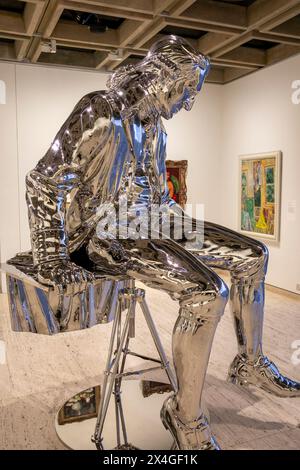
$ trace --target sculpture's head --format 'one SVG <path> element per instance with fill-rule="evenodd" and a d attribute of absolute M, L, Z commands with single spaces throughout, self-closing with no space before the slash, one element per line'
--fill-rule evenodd
<path fill-rule="evenodd" d="M 118 69 L 110 78 L 108 82 L 108 87 L 115 90 L 119 93 L 124 93 L 129 94 L 129 103 L 137 109 L 141 107 L 141 100 L 146 97 L 150 98 L 151 104 L 159 114 L 161 114 L 164 118 L 169 119 L 182 108 L 189 110 L 192 108 L 196 95 L 200 90 L 205 79 L 209 71 L 210 64 L 208 59 L 197 51 L 184 39 L 176 36 L 168 36 L 153 45 L 145 58 L 135 65 L 126 66 Z"/>

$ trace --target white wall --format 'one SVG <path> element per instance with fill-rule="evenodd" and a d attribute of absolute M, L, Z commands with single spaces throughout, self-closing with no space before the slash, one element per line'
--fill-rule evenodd
<path fill-rule="evenodd" d="M 293 105 L 291 101 L 291 82 L 300 77 L 300 60 L 299 56 L 223 87 L 215 85 L 205 85 L 192 110 L 188 113 L 184 111 L 165 123 L 168 133 L 168 159 L 188 159 L 188 202 L 205 204 L 205 218 L 237 229 L 238 158 L 240 154 L 277 150 L 283 150 L 283 186 L 281 243 L 278 247 L 271 247 L 271 257 L 268 282 L 292 291 L 296 291 L 296 283 L 300 282 L 300 259 L 299 246 L 300 212 L 299 167 L 300 106 Z M 2 262 L 18 251 L 30 248 L 24 182 L 25 175 L 45 153 L 55 134 L 76 103 L 85 93 L 104 88 L 107 76 L 97 73 L 48 67 L 37 67 L 28 65 L 0 63 L 0 79 L 7 83 L 7 103 L 0 106 L 1 161 L 0 168 L 0 242 Z M 289 220 L 286 213 L 288 201 L 297 200 L 297 215 L 295 223 Z"/>
<path fill-rule="evenodd" d="M 277 246 L 267 242 L 270 250 L 270 262 L 267 283 L 296 292 L 296 284 L 300 282 L 300 105 L 292 104 L 292 82 L 300 77 L 300 55 L 246 77 L 224 87 L 223 98 L 223 115 L 221 145 L 220 173 L 222 177 L 220 196 L 221 205 L 220 216 L 221 223 L 234 229 L 238 228 L 238 161 L 239 155 L 279 150 L 283 151 L 282 196 L 282 209 L 280 242 Z M 288 207 L 289 201 L 296 201 L 296 209 L 295 220 L 288 216 Z"/>
<path fill-rule="evenodd" d="M 14 255 L 20 248 L 19 204 L 18 170 L 17 147 L 16 103 L 15 78 L 15 65 L 0 63 L 0 78 L 6 85 L 5 105 L 1 98 L 0 111 L 0 259 L 4 260 Z"/>
<path fill-rule="evenodd" d="M 167 158 L 171 160 L 188 159 L 188 165 L 187 181 L 188 195 L 188 203 L 197 204 L 204 204 L 204 213 L 205 219 L 214 222 L 218 222 L 220 210 L 219 203 L 219 187 L 220 175 L 219 171 L 221 122 L 222 116 L 222 96 L 223 86 L 215 85 L 206 84 L 203 88 L 194 105 L 191 111 L 188 112 L 184 110 L 165 123 L 168 134 Z"/>

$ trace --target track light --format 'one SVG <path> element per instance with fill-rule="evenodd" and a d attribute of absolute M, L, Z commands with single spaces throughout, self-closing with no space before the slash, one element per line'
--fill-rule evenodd
<path fill-rule="evenodd" d="M 56 40 L 54 39 L 50 39 L 49 41 L 45 42 L 42 43 L 42 52 L 49 53 L 56 53 Z"/>
<path fill-rule="evenodd" d="M 108 56 L 108 59 L 112 60 L 119 61 L 123 60 L 124 55 L 123 54 L 123 50 L 121 49 L 117 49 L 119 50 L 109 52 Z"/>

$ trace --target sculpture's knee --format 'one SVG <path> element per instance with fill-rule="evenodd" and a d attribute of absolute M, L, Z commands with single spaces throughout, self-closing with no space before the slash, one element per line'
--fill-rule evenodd
<path fill-rule="evenodd" d="M 267 271 L 269 256 L 269 252 L 267 246 L 262 242 L 255 240 L 255 249 L 253 255 L 248 260 L 248 264 L 249 280 L 259 280 L 264 279 L 265 275 Z"/>
<path fill-rule="evenodd" d="M 260 259 L 261 260 L 261 264 L 264 270 L 264 274 L 266 274 L 268 266 L 269 256 L 269 252 L 268 248 L 264 243 L 260 242 L 258 242 L 260 246 L 261 250 Z"/>
<path fill-rule="evenodd" d="M 180 299 L 181 315 L 182 315 L 191 320 L 219 318 L 223 315 L 225 307 L 229 297 L 229 290 L 227 286 L 221 278 L 217 278 L 215 283 L 212 285 L 207 285 L 205 289 L 203 289 L 203 285 L 200 284 L 192 290 L 188 292 L 183 292 Z"/>
<path fill-rule="evenodd" d="M 232 265 L 231 273 L 232 283 L 235 284 L 252 284 L 255 282 L 260 282 L 264 280 L 268 265 L 269 254 L 267 246 L 263 243 L 259 241 L 246 238 L 245 241 L 245 248 L 241 254 L 239 260 Z"/>

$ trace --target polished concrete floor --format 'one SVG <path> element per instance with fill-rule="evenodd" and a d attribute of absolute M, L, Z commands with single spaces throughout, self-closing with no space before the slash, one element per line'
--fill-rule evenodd
<path fill-rule="evenodd" d="M 54 421 L 56 412 L 66 399 L 77 392 L 100 382 L 110 333 L 111 325 L 101 325 L 88 330 L 48 337 L 24 333 L 11 332 L 6 295 L 0 295 L 0 337 L 2 349 L 0 364 L 0 449 L 65 449 L 56 435 Z M 270 396 L 258 390 L 239 389 L 225 382 L 227 369 L 237 350 L 231 317 L 228 307 L 218 329 L 213 348 L 205 389 L 205 399 L 210 412 L 212 427 L 223 449 L 300 449 L 300 399 L 281 399 Z M 264 339 L 265 353 L 288 375 L 300 380 L 300 354 L 293 349 L 293 343 L 300 339 L 300 296 L 268 287 L 267 291 Z M 176 303 L 162 293 L 147 288 L 147 298 L 166 350 L 170 354 L 171 331 L 176 317 Z M 148 354 L 155 351 L 138 309 L 137 337 L 134 341 L 136 350 Z M 142 365 L 141 360 L 134 359 L 130 365 Z M 3 341 L 7 357 L 3 358 Z M 151 378 L 159 380 L 160 376 L 156 375 Z"/>

